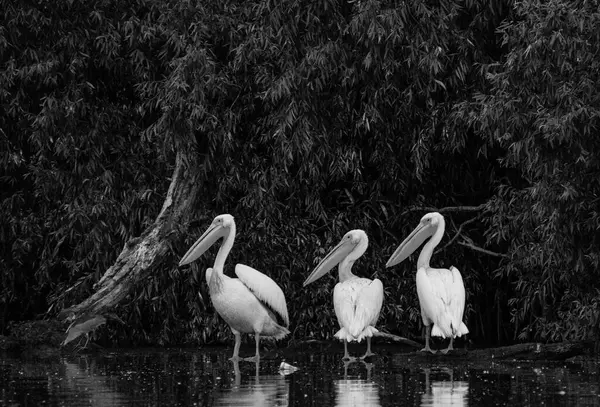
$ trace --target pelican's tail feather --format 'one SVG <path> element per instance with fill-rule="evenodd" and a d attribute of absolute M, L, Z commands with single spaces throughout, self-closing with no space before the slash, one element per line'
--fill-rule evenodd
<path fill-rule="evenodd" d="M 340 340 L 349 342 L 357 340 L 356 339 L 356 338 L 350 334 L 346 328 L 342 328 L 333 336 Z"/>
<path fill-rule="evenodd" d="M 452 325 L 451 323 L 451 319 L 444 318 L 435 322 L 431 331 L 431 336 L 435 336 L 445 338 L 452 337 L 453 333 Z"/>
<path fill-rule="evenodd" d="M 465 324 L 462 322 L 461 321 L 459 325 L 458 323 L 458 330 L 457 328 L 454 332 L 454 336 L 459 337 L 460 337 L 469 333 L 469 331 Z"/>
<path fill-rule="evenodd" d="M 290 331 L 285 327 L 278 324 L 275 324 L 275 332 L 270 337 L 276 340 L 279 340 L 290 334 Z"/>
<path fill-rule="evenodd" d="M 356 336 L 356 341 L 361 342 L 363 338 L 372 337 L 375 333 L 379 332 L 375 327 L 371 326 L 367 326 L 365 329 Z"/>

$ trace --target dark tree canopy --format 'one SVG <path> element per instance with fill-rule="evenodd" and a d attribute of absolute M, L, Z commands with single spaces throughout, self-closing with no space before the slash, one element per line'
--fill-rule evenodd
<path fill-rule="evenodd" d="M 0 236 L 0 332 L 12 321 L 55 316 L 62 310 L 87 298 L 112 275 L 106 272 L 139 248 L 140 241 L 152 235 L 157 239 L 156 259 L 114 311 L 127 323 L 101 328 L 106 342 L 161 344 L 208 342 L 225 339 L 230 333 L 211 308 L 203 275 L 214 251 L 189 268 L 177 269 L 178 259 L 218 213 L 232 213 L 238 225 L 238 238 L 224 271 L 229 274 L 237 261 L 254 266 L 278 282 L 287 296 L 294 338 L 331 337 L 336 320 L 331 303 L 334 274 L 306 290 L 301 283 L 325 252 L 348 230 L 362 227 L 370 237 L 370 248 L 355 266 L 357 275 L 382 279 L 386 296 L 379 327 L 406 337 L 418 336 L 421 321 L 414 283 L 415 261 L 386 271 L 385 260 L 426 212 L 440 208 L 447 219 L 447 234 L 433 258 L 434 265 L 459 267 L 467 290 L 466 322 L 476 343 L 495 343 L 522 340 L 599 339 L 599 232 L 599 84 L 600 11 L 585 1 L 345 1 L 266 0 L 209 2 L 137 0 L 133 2 L 60 0 L 50 7 L 47 2 L 0 0 L 2 15 L 0 30 Z M 179 191 L 182 205 L 170 215 L 166 211 L 176 180 L 190 188 Z"/>

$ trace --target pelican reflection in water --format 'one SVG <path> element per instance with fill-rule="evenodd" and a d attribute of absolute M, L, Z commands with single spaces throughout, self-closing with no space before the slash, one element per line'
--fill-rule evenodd
<path fill-rule="evenodd" d="M 255 360 L 254 373 L 252 378 L 249 377 L 247 382 L 243 382 L 238 359 L 232 359 L 234 370 L 234 383 L 232 388 L 227 390 L 220 390 L 214 394 L 214 406 L 255 406 L 259 407 L 276 406 L 289 406 L 289 383 L 283 375 L 259 375 L 260 367 L 260 362 Z"/>
<path fill-rule="evenodd" d="M 430 380 L 431 368 L 424 368 L 426 381 L 425 386 L 425 391 L 421 396 L 421 407 L 440 406 L 454 406 L 459 407 L 468 405 L 468 400 L 469 384 L 465 381 L 453 381 L 453 369 L 445 368 L 441 369 L 449 376 L 449 380 Z"/>
<path fill-rule="evenodd" d="M 335 406 L 340 407 L 361 406 L 376 407 L 380 407 L 379 390 L 379 386 L 371 380 L 371 370 L 374 364 L 360 361 L 366 368 L 367 372 L 366 376 L 366 380 L 358 378 L 348 378 L 347 370 L 349 365 L 356 361 L 344 361 L 344 378 L 339 380 L 334 381 L 336 400 Z"/>

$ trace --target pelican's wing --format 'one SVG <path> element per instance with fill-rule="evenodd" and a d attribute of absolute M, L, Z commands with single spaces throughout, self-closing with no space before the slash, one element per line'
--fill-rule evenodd
<path fill-rule="evenodd" d="M 355 315 L 353 324 L 351 327 L 351 332 L 359 342 L 366 337 L 370 337 L 378 331 L 374 326 L 378 319 L 383 302 L 383 286 L 380 280 L 376 279 L 372 281 L 363 279 L 368 281 L 359 292 L 356 301 Z"/>
<path fill-rule="evenodd" d="M 439 269 L 426 269 L 422 268 L 417 271 L 416 281 L 417 279 L 417 290 L 421 308 L 426 315 L 434 324 L 432 335 L 436 336 L 449 337 L 452 335 L 452 318 L 448 307 L 450 302 L 443 275 Z"/>
<path fill-rule="evenodd" d="M 456 326 L 457 336 L 460 336 L 469 332 L 468 330 L 462 321 L 464 312 L 465 302 L 465 292 L 464 283 L 460 271 L 453 266 L 451 266 L 448 274 L 451 278 L 447 285 L 447 289 L 450 302 L 450 311 L 454 318 L 454 322 Z"/>
<path fill-rule="evenodd" d="M 265 303 L 281 316 L 286 326 L 290 325 L 285 296 L 283 292 L 279 286 L 269 277 L 253 268 L 242 264 L 237 264 L 235 270 L 236 274 L 239 279 L 259 300 Z"/>
<path fill-rule="evenodd" d="M 355 296 L 353 296 L 352 288 L 348 282 L 343 283 L 339 282 L 335 286 L 333 295 L 334 309 L 340 328 L 345 329 L 345 332 L 349 333 L 349 328 L 354 317 L 354 302 Z"/>
<path fill-rule="evenodd" d="M 368 326 L 374 326 L 378 319 L 382 307 L 384 294 L 383 284 L 379 279 L 375 279 L 361 289 L 358 294 L 356 301 L 356 305 L 353 331 L 357 330 L 360 332 Z"/>

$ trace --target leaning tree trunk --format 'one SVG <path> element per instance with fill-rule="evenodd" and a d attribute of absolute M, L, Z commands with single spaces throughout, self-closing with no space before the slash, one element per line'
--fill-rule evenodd
<path fill-rule="evenodd" d="M 190 216 L 194 213 L 193 209 L 200 186 L 200 178 L 199 165 L 196 157 L 187 157 L 183 151 L 177 154 L 175 167 L 170 185 L 162 208 L 154 223 L 143 232 L 141 236 L 128 241 L 115 262 L 94 286 L 96 290 L 92 295 L 80 303 L 64 310 L 59 314 L 59 319 L 71 321 L 65 344 L 103 324 L 106 320 L 105 316 L 128 295 L 136 283 L 148 275 L 162 260 L 171 251 L 171 242 L 178 237 L 177 226 L 187 224 Z"/>

